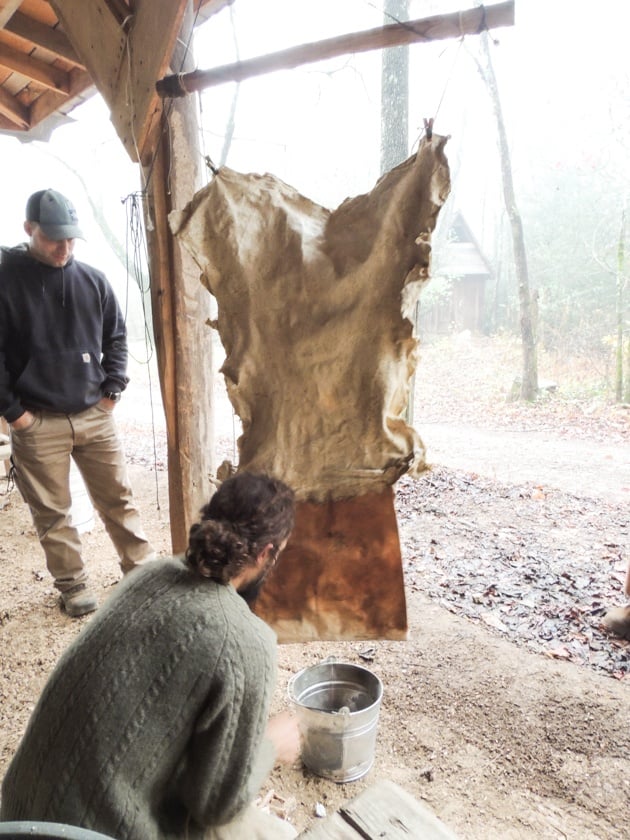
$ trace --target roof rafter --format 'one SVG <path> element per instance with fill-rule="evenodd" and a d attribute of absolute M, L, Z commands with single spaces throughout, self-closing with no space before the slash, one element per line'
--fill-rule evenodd
<path fill-rule="evenodd" d="M 19 103 L 19 101 L 5 92 L 1 87 L 0 89 L 0 112 L 11 124 L 15 128 L 23 129 L 29 127 L 29 113 L 27 108 Z"/>
<path fill-rule="evenodd" d="M 83 66 L 70 42 L 62 30 L 45 25 L 17 11 L 5 25 L 5 30 L 46 50 L 57 55 L 78 66 Z"/>
<path fill-rule="evenodd" d="M 49 136 L 45 129 L 39 130 L 40 123 L 50 120 L 53 129 L 75 107 L 98 90 L 109 106 L 115 128 L 132 160 L 150 153 L 155 136 L 154 129 L 162 113 L 162 104 L 155 90 L 155 80 L 169 71 L 169 63 L 186 13 L 193 12 L 193 26 L 198 26 L 234 0 L 171 0 L 159 3 L 151 0 L 0 0 L 0 46 L 3 52 L 0 67 L 0 133 L 14 133 L 22 138 L 38 129 L 38 136 Z M 57 110 L 61 119 L 54 118 Z"/>
<path fill-rule="evenodd" d="M 0 43 L 0 64 L 10 70 L 25 76 L 45 87 L 61 92 L 67 92 L 69 88 L 68 74 L 60 68 L 19 52 L 10 47 Z"/>
<path fill-rule="evenodd" d="M 14 14 L 21 4 L 21 0 L 6 0 L 0 9 L 0 28 L 4 27 Z"/>

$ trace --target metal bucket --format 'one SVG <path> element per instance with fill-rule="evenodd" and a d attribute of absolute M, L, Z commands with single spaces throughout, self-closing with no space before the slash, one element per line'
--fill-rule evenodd
<path fill-rule="evenodd" d="M 383 689 L 380 679 L 365 668 L 351 664 L 326 660 L 320 664 L 304 669 L 290 679 L 288 687 L 289 698 L 296 708 L 302 739 L 302 759 L 306 767 L 316 774 L 339 783 L 354 781 L 365 775 L 373 764 L 378 720 Z"/>

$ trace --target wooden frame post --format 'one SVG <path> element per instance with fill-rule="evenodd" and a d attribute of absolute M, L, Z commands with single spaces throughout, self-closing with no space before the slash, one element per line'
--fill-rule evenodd
<path fill-rule="evenodd" d="M 169 212 L 186 204 L 201 186 L 201 157 L 198 145 L 197 117 L 194 99 L 188 99 L 172 104 L 167 117 L 153 143 L 148 144 L 142 161 L 147 190 L 145 213 L 151 280 L 151 293 L 154 331 L 167 429 L 170 521 L 173 551 L 178 554 L 186 548 L 190 526 L 211 494 L 210 476 L 213 472 L 213 402 L 212 331 L 207 322 L 210 316 L 210 296 L 199 280 L 199 268 L 171 233 L 168 223 Z M 190 52 L 184 57 L 192 27 L 192 5 L 189 1 L 173 62 L 177 67 L 192 63 Z"/>

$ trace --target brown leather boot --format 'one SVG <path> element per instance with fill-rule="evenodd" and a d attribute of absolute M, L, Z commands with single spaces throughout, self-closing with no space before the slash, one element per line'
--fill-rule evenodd
<path fill-rule="evenodd" d="M 97 601 L 95 595 L 90 591 L 85 583 L 81 583 L 61 592 L 61 605 L 69 617 L 78 617 L 91 612 L 97 609 Z"/>

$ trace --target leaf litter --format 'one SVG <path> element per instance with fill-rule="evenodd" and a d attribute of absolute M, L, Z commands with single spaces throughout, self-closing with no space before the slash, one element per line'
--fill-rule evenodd
<path fill-rule="evenodd" d="M 402 478 L 396 486 L 396 503 L 406 584 L 411 590 L 419 590 L 451 612 L 486 626 L 517 644 L 541 655 L 572 662 L 618 679 L 627 678 L 630 671 L 630 642 L 607 635 L 600 624 L 607 609 L 624 602 L 622 590 L 629 535 L 628 511 L 623 505 L 612 504 L 534 485 L 508 485 L 473 474 L 435 466 L 419 479 Z"/>

